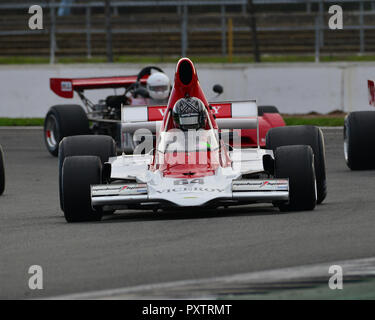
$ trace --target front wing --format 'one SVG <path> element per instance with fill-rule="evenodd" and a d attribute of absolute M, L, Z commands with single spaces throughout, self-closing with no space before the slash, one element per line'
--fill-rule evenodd
<path fill-rule="evenodd" d="M 96 185 L 91 185 L 91 199 L 93 207 L 109 206 L 118 207 L 125 207 L 129 205 L 146 206 L 151 204 L 155 207 L 181 207 L 210 206 L 231 205 L 261 202 L 274 202 L 272 201 L 287 202 L 289 199 L 289 183 L 288 179 L 269 179 L 265 180 L 255 179 L 250 179 L 246 180 L 233 180 L 228 189 L 220 186 L 189 185 L 181 184 L 171 188 L 162 189 L 162 187 L 151 193 L 150 186 L 144 183 L 135 184 L 118 184 Z"/>

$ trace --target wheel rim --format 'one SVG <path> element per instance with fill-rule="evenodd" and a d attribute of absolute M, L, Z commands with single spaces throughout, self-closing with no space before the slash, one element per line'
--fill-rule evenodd
<path fill-rule="evenodd" d="M 56 149 L 57 145 L 57 132 L 56 121 L 55 117 L 51 115 L 52 116 L 49 116 L 46 122 L 45 131 L 45 137 L 47 144 L 50 149 Z"/>

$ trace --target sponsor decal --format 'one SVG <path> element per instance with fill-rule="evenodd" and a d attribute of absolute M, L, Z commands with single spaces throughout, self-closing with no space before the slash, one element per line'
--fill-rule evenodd
<path fill-rule="evenodd" d="M 200 187 L 180 187 L 176 188 L 173 188 L 158 190 L 155 191 L 160 194 L 167 193 L 174 193 L 193 192 L 201 192 L 220 193 L 225 192 L 225 189 L 218 188 Z"/>
<path fill-rule="evenodd" d="M 224 104 L 211 104 L 212 110 L 217 118 L 231 118 L 232 116 L 231 103 L 228 103 Z"/>
<path fill-rule="evenodd" d="M 289 181 L 284 179 L 285 180 L 254 180 L 234 181 L 233 184 L 233 190 L 236 191 L 259 191 L 263 190 L 267 191 L 280 190 L 288 190 L 289 182 Z"/>
<path fill-rule="evenodd" d="M 61 84 L 61 91 L 64 92 L 71 92 L 72 90 L 72 83 L 69 81 L 62 81 Z"/>
<path fill-rule="evenodd" d="M 236 186 L 256 186 L 263 187 L 268 185 L 269 186 L 276 186 L 288 184 L 288 180 L 267 180 L 263 181 L 261 180 L 259 181 L 235 181 L 234 184 Z"/>
<path fill-rule="evenodd" d="M 147 193 L 147 185 L 145 184 L 141 184 L 137 185 L 107 185 L 109 186 L 104 185 L 94 186 L 92 190 L 92 195 L 95 196 L 116 195 L 124 194 L 128 194 Z"/>
<path fill-rule="evenodd" d="M 166 110 L 167 107 L 165 106 L 155 106 L 151 107 L 148 107 L 148 120 L 151 121 L 159 121 L 163 120 L 164 114 Z"/>

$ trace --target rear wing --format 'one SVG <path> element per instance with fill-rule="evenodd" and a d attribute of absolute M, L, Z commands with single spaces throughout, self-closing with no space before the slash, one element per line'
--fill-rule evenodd
<path fill-rule="evenodd" d="M 121 76 L 109 77 L 87 78 L 50 78 L 50 87 L 53 92 L 57 95 L 63 98 L 73 98 L 74 91 L 81 91 L 95 89 L 118 88 L 126 88 L 133 84 L 137 81 L 137 75 L 131 76 Z M 148 74 L 140 80 L 141 84 L 146 84 Z"/>
<path fill-rule="evenodd" d="M 368 80 L 369 99 L 369 104 L 375 107 L 375 85 L 373 80 Z"/>
<path fill-rule="evenodd" d="M 215 115 L 219 129 L 258 129 L 258 109 L 255 101 L 251 100 L 251 101 L 230 102 L 214 103 L 210 104 Z M 154 133 L 159 130 L 166 110 L 168 106 L 126 106 L 128 105 L 122 107 L 122 131 L 132 133 L 139 129 L 147 129 Z"/>

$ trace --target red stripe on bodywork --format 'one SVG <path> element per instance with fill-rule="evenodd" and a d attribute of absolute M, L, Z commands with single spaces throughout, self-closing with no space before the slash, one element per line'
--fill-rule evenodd
<path fill-rule="evenodd" d="M 231 118 L 232 116 L 232 104 L 230 103 L 219 104 L 213 103 L 215 104 L 211 104 L 214 115 L 218 118 Z"/>
<path fill-rule="evenodd" d="M 153 107 L 148 107 L 148 121 L 162 121 L 164 116 L 164 114 L 167 108 L 167 106 L 151 106 Z"/>

